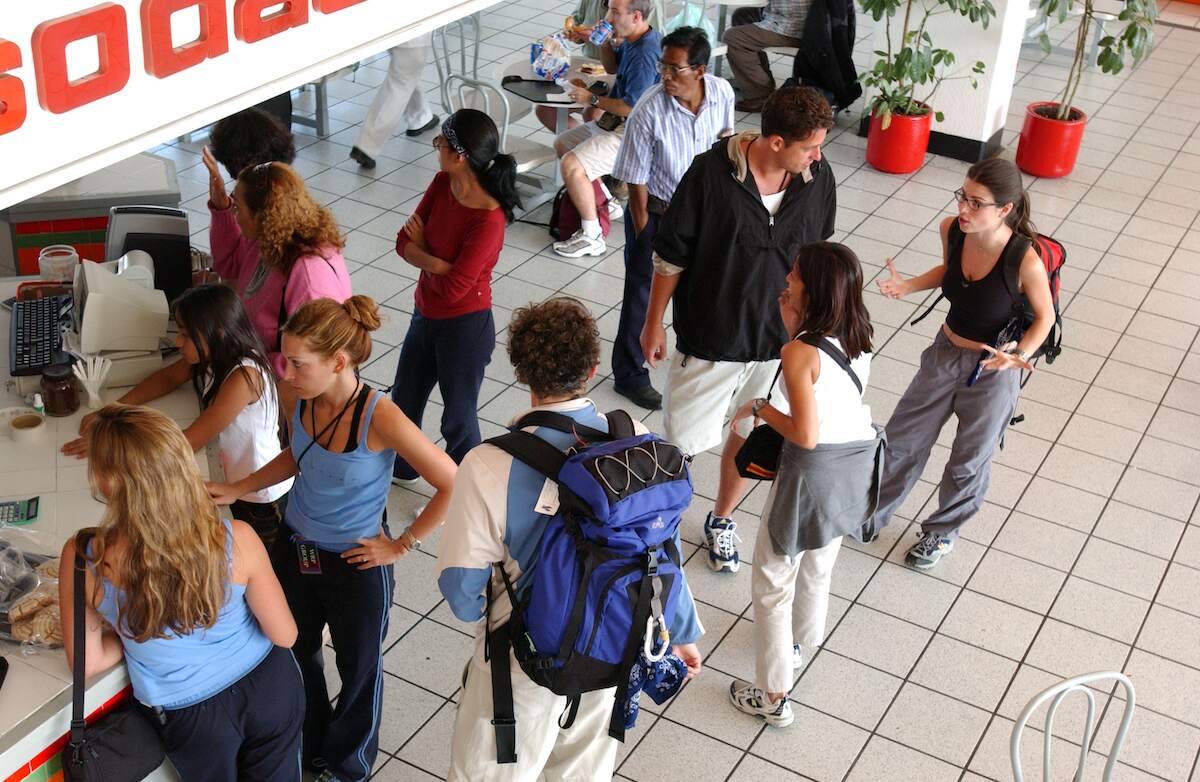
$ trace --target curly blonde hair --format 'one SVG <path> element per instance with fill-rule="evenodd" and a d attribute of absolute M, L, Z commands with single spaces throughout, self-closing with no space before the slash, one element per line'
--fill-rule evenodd
<path fill-rule="evenodd" d="M 93 490 L 104 497 L 107 509 L 95 534 L 90 560 L 124 591 L 118 609 L 117 631 L 138 643 L 213 627 L 227 598 L 229 565 L 226 549 L 226 533 L 214 503 L 209 496 L 191 448 L 178 425 L 163 414 L 147 407 L 110 404 L 98 410 L 87 436 L 89 447 L 88 477 Z M 119 541 L 124 544 L 123 556 L 113 556 L 110 549 Z"/>
<path fill-rule="evenodd" d="M 317 254 L 325 257 L 330 248 L 338 250 L 344 247 L 345 241 L 330 210 L 317 203 L 308 192 L 303 180 L 291 166 L 276 161 L 248 167 L 237 176 L 244 198 L 255 219 L 260 256 L 265 263 L 289 273 L 294 262 L 302 255 Z"/>

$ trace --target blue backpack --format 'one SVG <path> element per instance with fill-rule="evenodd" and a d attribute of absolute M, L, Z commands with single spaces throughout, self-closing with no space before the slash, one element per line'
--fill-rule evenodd
<path fill-rule="evenodd" d="M 642 651 L 652 659 L 670 650 L 669 631 L 684 582 L 681 556 L 675 541 L 681 513 L 690 504 L 692 489 L 687 457 L 675 446 L 652 434 L 636 435 L 631 417 L 622 410 L 607 414 L 609 433 L 582 425 L 566 415 L 536 410 L 518 421 L 512 432 L 487 440 L 558 484 L 559 510 L 546 522 L 524 596 L 519 598 L 504 568 L 497 564 L 513 607 L 509 622 L 489 633 L 485 643 L 492 670 L 494 719 L 498 763 L 516 763 L 515 724 L 508 653 L 511 648 L 523 671 L 538 684 L 568 698 L 568 706 L 558 723 L 565 729 L 572 726 L 582 693 L 617 686 L 609 735 L 624 741 L 624 702 L 633 665 Z M 566 453 L 522 427 L 541 426 L 573 434 L 578 443 Z M 489 616 L 492 597 L 490 579 L 486 596 Z"/>

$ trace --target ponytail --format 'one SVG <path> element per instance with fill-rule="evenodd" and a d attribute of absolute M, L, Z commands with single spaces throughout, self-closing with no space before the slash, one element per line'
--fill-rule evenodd
<path fill-rule="evenodd" d="M 515 217 L 514 209 L 522 206 L 516 184 L 517 162 L 511 154 L 498 153 L 479 171 L 472 162 L 472 167 L 475 171 L 482 187 L 494 198 L 498 201 L 506 216 L 506 222 L 512 223 Z"/>
<path fill-rule="evenodd" d="M 459 109 L 443 122 L 442 133 L 453 151 L 464 157 L 480 184 L 488 194 L 497 200 L 504 212 L 508 223 L 514 221 L 514 209 L 521 205 L 516 186 L 516 161 L 514 157 L 500 151 L 500 137 L 494 121 L 485 113 L 472 109 Z"/>
<path fill-rule="evenodd" d="M 1007 219 L 1009 226 L 1016 232 L 1020 233 L 1032 242 L 1036 242 L 1038 234 L 1036 228 L 1031 219 L 1031 198 L 1027 190 L 1022 190 L 1020 197 L 1014 203 L 1014 207 Z"/>

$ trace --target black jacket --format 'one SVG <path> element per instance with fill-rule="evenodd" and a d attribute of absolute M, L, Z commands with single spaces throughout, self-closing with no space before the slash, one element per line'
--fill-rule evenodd
<path fill-rule="evenodd" d="M 660 260 L 683 269 L 673 297 L 676 346 L 681 353 L 706 360 L 747 362 L 778 359 L 780 348 L 788 339 L 778 309 L 778 295 L 787 287 L 786 276 L 801 246 L 828 238 L 833 233 L 836 208 L 835 183 L 829 164 L 821 159 L 810 166 L 811 182 L 800 176 L 793 177 L 774 218 L 764 206 L 739 141 L 757 134 L 740 134 L 718 141 L 711 150 L 697 156 L 678 186 L 653 238 L 653 250 Z"/>
<path fill-rule="evenodd" d="M 794 60 L 792 80 L 800 84 L 819 88 L 833 95 L 832 103 L 839 109 L 844 109 L 854 102 L 862 93 L 852 58 L 856 32 L 856 13 L 853 0 L 815 0 L 808 11 L 798 52 Z"/>

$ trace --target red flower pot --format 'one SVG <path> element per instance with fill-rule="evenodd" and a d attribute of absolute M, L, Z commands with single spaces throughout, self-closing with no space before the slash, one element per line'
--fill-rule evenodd
<path fill-rule="evenodd" d="M 933 112 L 929 111 L 919 116 L 907 116 L 893 113 L 888 128 L 883 130 L 881 118 L 872 112 L 867 139 L 866 160 L 873 168 L 887 173 L 904 174 L 916 171 L 923 163 L 930 135 Z"/>
<path fill-rule="evenodd" d="M 1039 112 L 1051 113 L 1060 105 L 1053 102 L 1035 102 L 1027 106 L 1016 154 L 1016 163 L 1022 171 L 1038 177 L 1055 178 L 1069 174 L 1074 167 L 1088 117 L 1083 112 L 1073 108 L 1069 120 L 1059 120 L 1048 117 Z"/>

